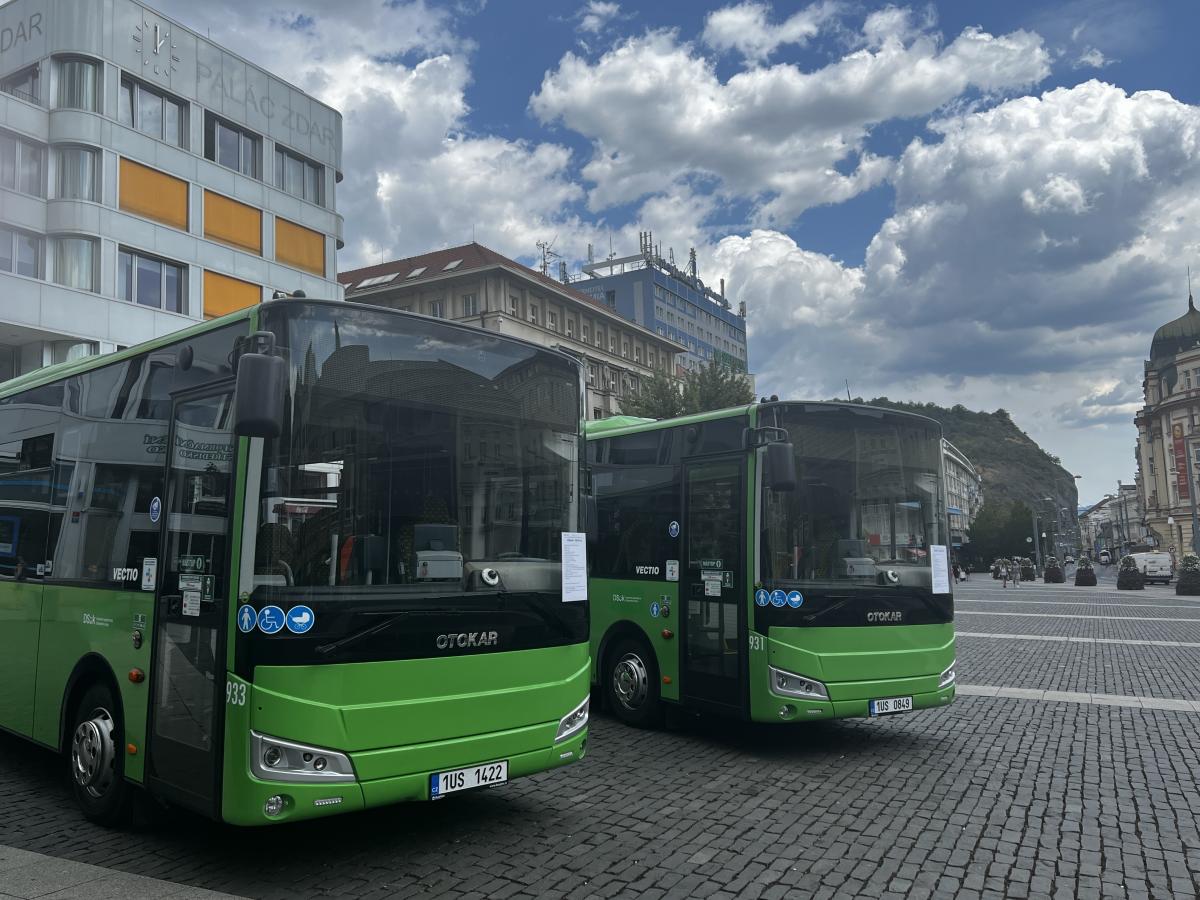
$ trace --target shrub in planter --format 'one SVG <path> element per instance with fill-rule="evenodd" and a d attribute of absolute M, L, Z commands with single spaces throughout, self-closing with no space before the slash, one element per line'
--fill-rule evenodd
<path fill-rule="evenodd" d="M 1056 557 L 1051 556 L 1047 558 L 1046 565 L 1043 575 L 1043 579 L 1045 583 L 1065 583 L 1065 575 Z"/>
<path fill-rule="evenodd" d="M 1077 586 L 1097 586 L 1097 579 L 1091 559 L 1084 557 L 1079 560 L 1076 571 L 1074 584 Z"/>
<path fill-rule="evenodd" d="M 1118 590 L 1144 590 L 1144 578 L 1137 566 L 1136 560 L 1129 554 L 1120 559 L 1116 586 Z"/>
<path fill-rule="evenodd" d="M 1029 558 L 1023 558 L 1021 561 L 1021 580 L 1030 582 L 1035 581 L 1037 577 L 1037 573 L 1032 560 Z"/>
<path fill-rule="evenodd" d="M 1200 557 L 1192 553 L 1187 553 L 1181 558 L 1176 585 L 1176 595 L 1195 596 L 1200 596 Z"/>

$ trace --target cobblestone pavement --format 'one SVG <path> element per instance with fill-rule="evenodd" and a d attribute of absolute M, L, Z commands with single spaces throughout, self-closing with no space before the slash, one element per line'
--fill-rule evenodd
<path fill-rule="evenodd" d="M 410 805 L 278 829 L 236 830 L 177 815 L 158 815 L 132 831 L 112 833 L 86 824 L 73 809 L 55 757 L 11 738 L 0 738 L 0 844 L 198 887 L 257 897 L 459 895 L 463 896 L 778 897 L 836 896 L 1195 897 L 1200 889 L 1200 713 L 1041 699 L 963 695 L 950 708 L 878 720 L 771 727 L 688 719 L 656 733 L 630 730 L 605 717 L 594 719 L 589 757 L 572 768 L 432 804 Z M 959 680 L 973 686 L 1101 693 L 1188 700 L 1200 700 L 1200 649 L 1158 645 L 1037 640 L 1041 636 L 1185 642 L 1195 640 L 1200 604 L 1176 598 L 1169 587 L 1134 592 L 1025 584 L 1018 596 L 994 590 L 992 581 L 978 576 L 959 588 Z M 1015 617 L 979 615 L 986 612 L 1021 612 Z M 1115 618 L 1048 618 L 1064 614 Z"/>

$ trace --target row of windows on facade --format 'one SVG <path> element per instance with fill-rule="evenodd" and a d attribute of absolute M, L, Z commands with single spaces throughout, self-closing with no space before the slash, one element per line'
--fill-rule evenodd
<path fill-rule="evenodd" d="M 148 86 L 127 75 L 121 75 L 117 120 L 126 126 L 186 150 L 190 150 L 188 103 L 160 89 Z M 204 156 L 220 165 L 262 181 L 262 136 L 206 111 L 204 121 Z M 101 113 L 100 65 L 92 60 L 77 58 L 56 59 L 58 86 L 56 106 Z M 324 194 L 324 167 L 301 155 L 276 145 L 273 183 L 276 188 L 318 205 L 326 205 Z M 0 81 L 0 90 L 34 103 L 40 102 L 40 68 L 35 65 Z"/>
<path fill-rule="evenodd" d="M 610 353 L 641 364 L 645 358 L 649 367 L 665 368 L 670 357 L 666 354 L 659 354 L 650 348 L 643 351 L 643 344 L 623 338 L 618 349 L 618 337 L 610 332 L 608 336 L 608 348 Z M 556 333 L 561 333 L 570 339 L 576 339 L 576 319 L 572 316 L 563 316 L 563 331 L 559 326 L 560 318 L 558 310 L 546 309 L 544 325 L 542 318 L 542 309 L 536 302 L 528 304 L 528 321 Z M 586 344 L 592 343 L 594 330 L 594 346 L 604 349 L 604 330 L 585 319 L 582 328 L 582 342 Z M 480 314 L 477 293 L 462 294 L 462 317 L 473 317 Z M 425 301 L 424 309 L 414 310 L 435 317 L 444 318 L 448 315 L 444 299 Z M 519 316 L 520 300 L 519 295 L 509 295 L 509 315 Z M 414 311 L 413 304 L 398 307 L 403 311 Z"/>
<path fill-rule="evenodd" d="M 700 353 L 705 349 L 698 344 L 697 340 L 683 337 L 685 333 L 706 342 L 714 348 L 725 352 L 739 359 L 745 360 L 745 349 L 734 341 L 719 336 L 680 317 L 680 322 L 676 321 L 675 314 L 667 310 L 661 304 L 656 304 L 656 319 L 667 324 L 656 326 L 656 332 L 662 336 L 681 341 L 687 345 L 692 352 Z M 712 350 L 701 353 L 707 358 L 712 358 Z"/>
<path fill-rule="evenodd" d="M 697 319 L 699 325 L 703 325 L 719 334 L 726 335 L 741 343 L 745 343 L 744 332 L 717 316 L 701 310 L 693 303 L 667 290 L 662 285 L 654 284 L 654 290 L 655 298 L 667 306 L 681 310 L 681 321 L 684 315 Z M 662 314 L 662 305 L 656 304 L 659 320 L 668 321 Z"/>

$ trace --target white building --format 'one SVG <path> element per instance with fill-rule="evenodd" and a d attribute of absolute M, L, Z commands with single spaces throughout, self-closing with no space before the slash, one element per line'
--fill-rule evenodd
<path fill-rule="evenodd" d="M 943 439 L 943 456 L 952 549 L 965 557 L 969 555 L 970 529 L 983 503 L 982 478 L 968 458 L 948 440 Z"/>
<path fill-rule="evenodd" d="M 130 345 L 257 302 L 278 289 L 318 297 L 340 297 L 335 264 L 343 227 L 334 202 L 341 164 L 341 117 L 336 111 L 200 35 L 131 0 L 14 0 L 0 7 L 0 380 L 55 362 Z"/>

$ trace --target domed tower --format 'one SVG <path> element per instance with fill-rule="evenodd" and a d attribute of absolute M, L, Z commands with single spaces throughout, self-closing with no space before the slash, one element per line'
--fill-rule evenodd
<path fill-rule="evenodd" d="M 1137 486 L 1146 524 L 1162 549 L 1174 548 L 1176 557 L 1193 549 L 1192 525 L 1200 466 L 1200 312 L 1196 309 L 1189 285 L 1188 307 L 1185 314 L 1159 327 L 1153 337 L 1149 358 L 1144 365 L 1144 405 L 1134 418 L 1138 431 L 1137 458 L 1138 467 Z"/>

